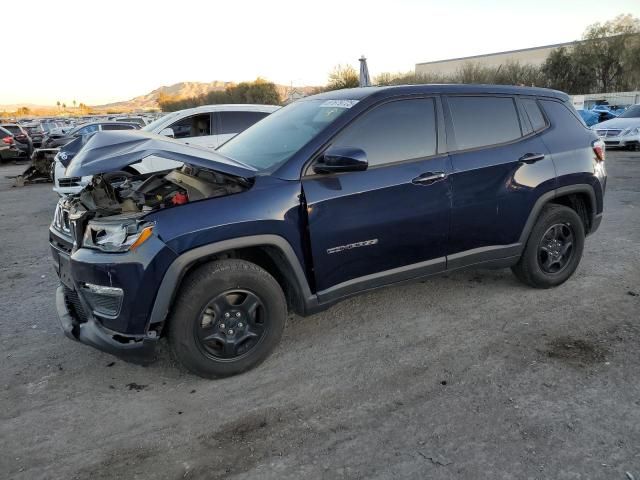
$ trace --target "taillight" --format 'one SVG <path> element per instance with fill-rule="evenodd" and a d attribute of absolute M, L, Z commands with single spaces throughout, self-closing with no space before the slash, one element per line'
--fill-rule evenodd
<path fill-rule="evenodd" d="M 592 143 L 592 147 L 598 161 L 603 162 L 605 159 L 605 143 L 601 140 L 597 140 Z"/>
<path fill-rule="evenodd" d="M 11 136 L 7 136 L 2 139 L 3 143 L 10 145 L 13 144 L 13 138 Z"/>

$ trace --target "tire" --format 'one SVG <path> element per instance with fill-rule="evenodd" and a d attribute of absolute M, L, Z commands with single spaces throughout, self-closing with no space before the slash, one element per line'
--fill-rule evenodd
<path fill-rule="evenodd" d="M 584 247 L 585 233 L 584 225 L 579 215 L 571 208 L 560 205 L 551 204 L 544 207 L 529 236 L 523 253 L 519 261 L 512 269 L 516 277 L 524 283 L 535 288 L 549 288 L 557 286 L 568 280 L 575 271 L 581 259 Z M 550 243 L 556 232 L 560 232 L 557 236 L 560 240 L 556 243 Z M 572 243 L 570 247 L 566 247 L 568 243 Z M 566 240 L 564 245 L 562 239 Z M 566 253 L 562 253 L 566 248 Z"/>
<path fill-rule="evenodd" d="M 254 367 L 263 362 L 279 343 L 286 323 L 287 305 L 282 289 L 276 280 L 266 271 L 257 265 L 243 260 L 227 259 L 205 264 L 188 276 L 183 283 L 169 319 L 168 339 L 175 357 L 191 372 L 204 378 L 218 378 L 238 374 Z"/>

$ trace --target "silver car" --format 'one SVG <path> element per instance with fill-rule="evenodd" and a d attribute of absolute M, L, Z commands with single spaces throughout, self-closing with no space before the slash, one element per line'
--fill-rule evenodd
<path fill-rule="evenodd" d="M 630 107 L 622 114 L 618 117 L 595 125 L 591 127 L 604 142 L 608 148 L 629 148 L 640 152 L 640 103 Z"/>

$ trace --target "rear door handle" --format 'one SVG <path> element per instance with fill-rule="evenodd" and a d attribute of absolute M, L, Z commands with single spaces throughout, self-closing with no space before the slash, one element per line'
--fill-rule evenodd
<path fill-rule="evenodd" d="M 519 158 L 519 161 L 524 163 L 531 164 L 532 164 L 545 158 L 545 154 L 541 153 L 528 153 Z"/>
<path fill-rule="evenodd" d="M 447 175 L 443 172 L 427 172 L 413 179 L 412 182 L 414 184 L 428 185 L 444 179 Z"/>

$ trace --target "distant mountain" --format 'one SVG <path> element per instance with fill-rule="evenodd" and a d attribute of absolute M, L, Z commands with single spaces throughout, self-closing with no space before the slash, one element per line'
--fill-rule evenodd
<path fill-rule="evenodd" d="M 146 94 L 135 97 L 129 100 L 99 105 L 90 106 L 91 110 L 97 113 L 104 113 L 108 111 L 121 112 L 157 109 L 159 96 L 164 96 L 174 99 L 182 99 L 202 95 L 215 90 L 221 91 L 228 87 L 237 84 L 233 82 L 213 81 L 211 82 L 182 82 L 167 86 L 162 86 Z M 309 86 L 299 87 L 292 87 L 284 85 L 275 85 L 282 101 L 292 100 L 312 94 L 318 88 Z M 0 105 L 0 112 L 12 112 L 21 107 L 28 107 L 34 114 L 43 113 L 51 115 L 60 114 L 60 110 L 55 106 L 46 106 L 31 104 L 17 104 L 13 105 Z M 64 113 L 74 113 L 74 109 L 68 104 Z"/>
<path fill-rule="evenodd" d="M 129 100 L 101 105 L 92 107 L 98 109 L 129 110 L 145 110 L 158 108 L 158 100 L 161 94 L 177 99 L 202 95 L 215 90 L 223 90 L 228 86 L 233 85 L 232 82 L 213 81 L 208 83 L 202 82 L 182 82 L 167 86 L 162 86 L 146 94 L 135 97 Z"/>
<path fill-rule="evenodd" d="M 161 95 L 177 99 L 187 98 L 202 95 L 212 91 L 220 91 L 237 84 L 233 82 L 213 81 L 208 83 L 204 82 L 182 82 L 167 86 L 160 87 L 144 95 L 139 96 L 129 100 L 102 105 L 92 106 L 97 110 L 145 110 L 158 108 L 158 100 Z M 293 87 L 282 85 L 276 85 L 279 95 L 283 101 L 293 93 L 302 96 L 310 95 L 318 87 L 303 86 L 305 87 Z"/>

